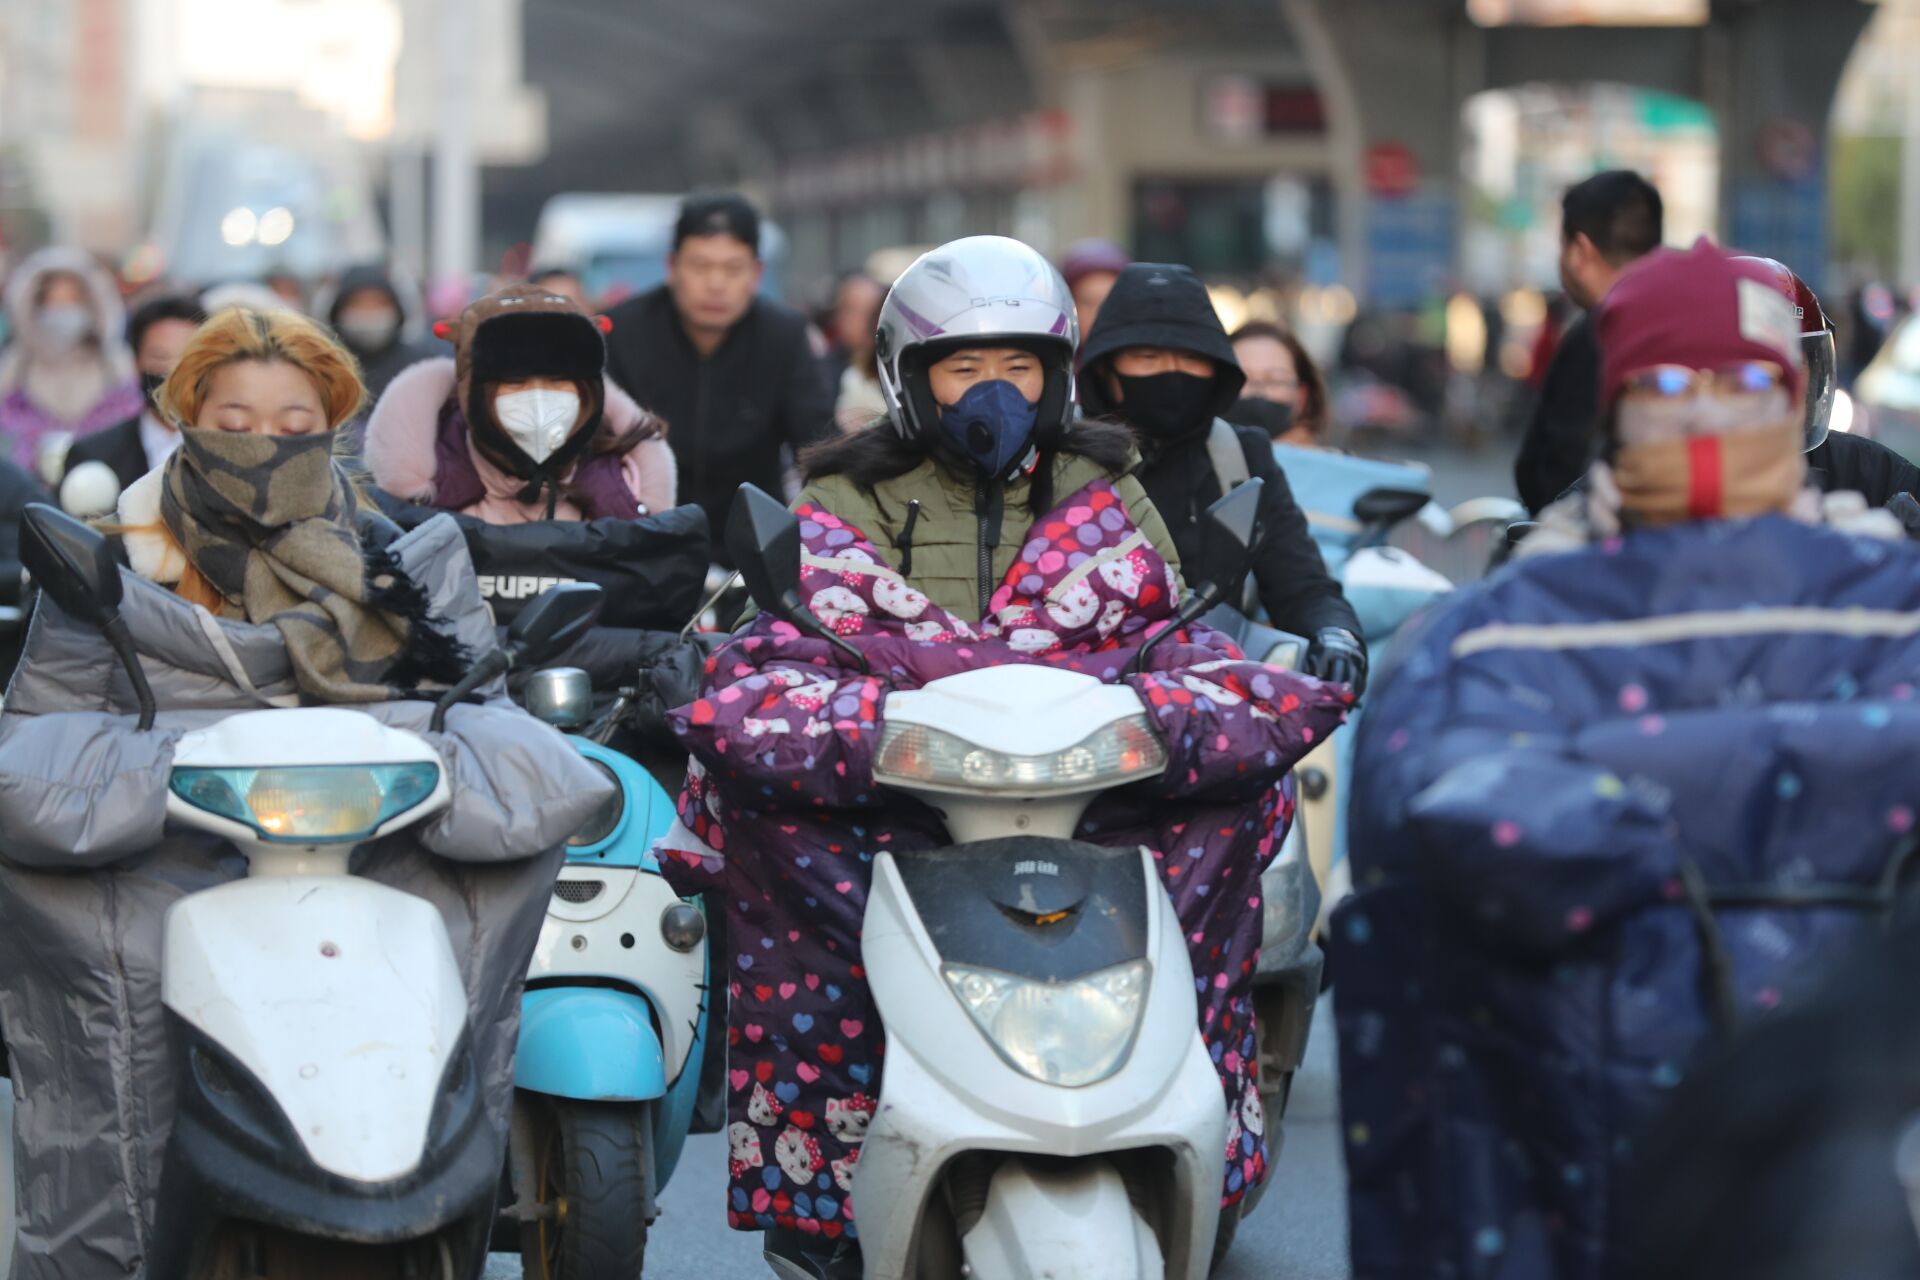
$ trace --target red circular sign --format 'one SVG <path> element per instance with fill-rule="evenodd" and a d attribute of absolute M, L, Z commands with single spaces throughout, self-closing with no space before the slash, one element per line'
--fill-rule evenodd
<path fill-rule="evenodd" d="M 1379 142 L 1369 146 L 1365 154 L 1365 174 L 1369 191 L 1376 196 L 1395 198 L 1410 195 L 1417 189 L 1420 179 L 1419 163 L 1411 149 L 1399 142 Z"/>

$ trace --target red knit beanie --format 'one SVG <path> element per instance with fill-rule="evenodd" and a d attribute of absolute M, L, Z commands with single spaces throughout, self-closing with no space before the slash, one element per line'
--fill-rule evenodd
<path fill-rule="evenodd" d="M 1659 249 L 1639 261 L 1620 278 L 1603 300 L 1596 321 L 1596 334 L 1602 357 L 1602 403 L 1610 411 L 1633 373 L 1661 364 L 1708 370 L 1748 360 L 1770 361 L 1784 367 L 1791 395 L 1798 397 L 1804 387 L 1799 320 L 1766 269 L 1752 260 L 1734 257 L 1702 237 L 1689 251 Z"/>

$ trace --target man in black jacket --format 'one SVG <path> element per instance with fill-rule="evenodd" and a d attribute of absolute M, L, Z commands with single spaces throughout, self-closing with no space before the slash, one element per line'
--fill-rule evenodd
<path fill-rule="evenodd" d="M 1516 492 L 1535 515 L 1556 499 L 1587 471 L 1598 439 L 1600 359 L 1589 318 L 1581 316 L 1570 323 L 1551 360 L 1515 465 Z M 1564 290 L 1579 307 L 1591 311 L 1631 264 L 1660 245 L 1663 234 L 1663 203 L 1657 190 L 1636 172 L 1619 170 L 1599 173 L 1570 188 L 1564 195 L 1560 272 Z"/>
<path fill-rule="evenodd" d="M 1264 480 L 1261 504 L 1262 541 L 1256 551 L 1253 571 L 1259 597 L 1273 626 L 1308 637 L 1307 673 L 1365 688 L 1366 657 L 1357 618 L 1323 561 L 1264 432 L 1218 421 L 1238 397 L 1246 379 L 1204 287 L 1190 269 L 1178 265 L 1134 264 L 1121 271 L 1081 349 L 1080 398 L 1087 414 L 1122 419 L 1139 434 L 1145 461 L 1137 474 L 1173 537 L 1188 582 L 1222 581 L 1231 568 L 1203 563 L 1202 514 L 1226 488 L 1208 445 L 1223 428 L 1242 456 L 1246 475 Z M 1230 439 L 1219 433 L 1216 448 Z"/>
<path fill-rule="evenodd" d="M 154 404 L 155 393 L 170 373 L 205 316 L 196 296 L 164 294 L 150 298 L 134 309 L 127 326 L 127 340 L 135 359 L 143 390 L 143 408 L 137 416 L 74 441 L 64 463 L 66 472 L 87 461 L 98 461 L 112 468 L 123 490 L 169 457 L 179 441 L 178 429 L 161 419 Z"/>
<path fill-rule="evenodd" d="M 783 449 L 791 451 L 834 433 L 833 397 L 798 313 L 756 295 L 765 269 L 759 255 L 760 218 L 752 206 L 738 195 L 691 196 L 681 208 L 665 284 L 609 310 L 608 369 L 612 378 L 641 404 L 665 420 L 678 467 L 681 501 L 699 503 L 707 512 L 721 559 L 725 516 L 739 484 L 749 481 L 774 494 L 782 491 Z"/>

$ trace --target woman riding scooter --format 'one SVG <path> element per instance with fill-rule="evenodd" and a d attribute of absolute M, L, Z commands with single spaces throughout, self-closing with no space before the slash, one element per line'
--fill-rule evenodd
<path fill-rule="evenodd" d="M 597 689 L 609 692 L 632 683 L 636 672 L 672 656 L 706 568 L 709 542 L 686 512 L 641 525 L 634 521 L 668 513 L 676 497 L 676 470 L 664 423 L 631 400 L 606 376 L 606 348 L 602 325 L 567 298 L 530 285 L 514 285 L 473 303 L 448 330 L 456 355 L 419 362 L 395 378 L 368 418 L 363 449 L 369 472 L 391 514 L 410 525 L 434 509 L 461 515 L 487 600 L 503 622 L 529 593 L 523 586 L 550 579 L 595 581 L 608 595 L 599 626 L 558 661 L 587 670 Z M 551 528 L 521 537 L 516 527 L 558 523 L 577 526 L 578 538 L 557 537 Z"/>
<path fill-rule="evenodd" d="M 169 824 L 174 755 L 193 734 L 260 708 L 349 707 L 432 748 L 451 800 L 430 822 L 363 846 L 353 870 L 439 908 L 469 1000 L 464 1019 L 483 1111 L 480 1163 L 503 1158 L 519 991 L 563 844 L 611 790 L 560 737 L 502 701 L 455 707 L 440 733 L 417 689 L 457 682 L 495 640 L 456 532 L 444 522 L 404 535 L 370 514 L 331 456 L 333 434 L 364 398 L 352 361 L 318 326 L 292 314 L 227 310 L 201 328 L 158 396 L 161 409 L 182 426 L 181 449 L 122 496 L 118 523 L 137 577 L 123 574 L 118 640 L 42 599 L 0 725 L 0 1008 L 20 1107 L 13 1136 L 19 1227 L 15 1280 L 186 1272 L 159 1239 L 180 1223 L 155 1211 L 176 1104 L 191 1090 L 234 1088 L 224 1075 L 181 1078 L 183 1030 L 161 997 L 163 922 L 172 906 L 249 873 L 232 845 Z M 245 802 L 256 823 L 308 822 L 309 811 L 260 819 L 253 786 Z M 288 1121 L 268 1114 L 255 1137 L 273 1147 Z M 284 1257 L 269 1232 L 253 1244 L 276 1270 Z M 493 1184 L 466 1212 L 491 1218 Z M 130 683 L 122 663 L 137 663 L 152 691 Z M 302 1171 L 286 1165 L 272 1174 L 298 1187 Z M 287 804 L 323 804 L 290 791 Z"/>
<path fill-rule="evenodd" d="M 620 391 L 606 376 L 606 346 L 599 324 L 570 299 L 536 286 L 516 284 L 472 303 L 443 334 L 455 344 L 455 357 L 424 360 L 394 378 L 369 417 L 363 452 L 376 485 L 396 497 L 498 524 L 640 516 L 672 507 L 677 483 L 673 456 L 665 441 L 666 426 Z"/>
<path fill-rule="evenodd" d="M 686 911 L 655 875 L 649 847 L 669 822 L 687 758 L 664 724 L 664 711 L 696 696 L 709 637 L 683 637 L 710 559 L 705 515 L 696 505 L 673 511 L 674 471 L 662 424 L 606 379 L 603 329 L 573 303 L 536 287 L 515 286 L 473 304 L 453 327 L 456 356 L 417 364 L 397 378 L 368 421 L 364 450 L 374 479 L 389 496 L 456 512 L 490 605 L 504 624 L 544 580 L 583 580 L 601 586 L 606 603 L 599 624 L 538 672 L 522 671 L 509 684 L 515 698 L 551 713 L 552 700 L 529 697 L 527 682 L 565 679 L 553 667 L 584 670 L 593 710 L 567 703 L 580 750 L 612 772 L 623 791 L 608 817 L 574 839 L 536 958 L 522 1032 L 520 1090 L 509 1165 L 519 1243 L 529 1276 L 573 1280 L 611 1266 L 637 1273 L 656 1199 L 670 1176 L 690 1119 L 677 1102 L 703 1079 L 705 951 L 683 934 L 662 939 L 662 901 Z M 716 1053 L 705 1077 L 707 1127 L 717 1127 L 722 1066 Z M 418 521 L 421 507 L 388 502 L 397 519 Z M 564 437 L 528 433 L 542 419 L 565 429 Z M 546 482 L 525 464 L 559 459 Z M 596 931 L 610 945 L 582 947 Z M 470 503 L 476 478 L 488 496 Z"/>
<path fill-rule="evenodd" d="M 838 638 L 874 654 L 874 676 L 847 667 L 843 654 L 764 614 L 710 663 L 704 696 L 676 714 L 676 727 L 697 760 L 661 858 L 682 890 L 721 887 L 730 906 L 730 1225 L 768 1232 L 771 1254 L 829 1251 L 810 1264 L 837 1275 L 851 1265 L 849 1189 L 882 1077 L 880 1029 L 860 961 L 860 931 L 873 851 L 924 849 L 949 843 L 937 813 L 873 786 L 871 749 L 884 694 L 969 666 L 1041 661 L 1136 685 L 1146 702 L 1196 719 L 1168 735 L 1175 757 L 1165 785 L 1102 800 L 1081 828 L 1085 840 L 1164 851 L 1162 875 L 1190 937 L 1202 1026 L 1233 1118 L 1223 1194 L 1230 1206 L 1265 1175 L 1263 1120 L 1251 1073 L 1253 1030 L 1247 990 L 1260 935 L 1258 877 L 1292 814 L 1285 770 L 1340 718 L 1351 693 L 1244 661 L 1212 633 L 1196 627 L 1141 676 L 1121 672 L 1184 594 L 1174 549 L 1158 514 L 1126 469 L 1133 455 L 1120 428 L 1073 421 L 1074 304 L 1062 280 L 1041 255 L 1011 239 L 974 236 L 929 252 L 899 278 L 882 310 L 878 348 L 891 425 L 822 445 L 801 460 L 807 483 L 795 508 L 805 552 L 802 601 Z"/>

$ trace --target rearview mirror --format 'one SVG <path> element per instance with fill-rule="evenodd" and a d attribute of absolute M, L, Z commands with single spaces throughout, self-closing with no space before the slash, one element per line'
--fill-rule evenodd
<path fill-rule="evenodd" d="M 100 630 L 115 652 L 131 682 L 139 711 L 137 729 L 151 729 L 156 711 L 152 690 L 141 667 L 129 629 L 119 611 L 123 590 L 120 568 L 109 541 L 97 530 L 46 504 L 34 503 L 25 507 L 20 523 L 20 553 L 22 565 L 44 594 L 65 613 Z"/>
<path fill-rule="evenodd" d="M 1201 533 L 1203 563 L 1212 568 L 1227 568 L 1227 581 L 1216 584 L 1225 599 L 1251 567 L 1254 550 L 1259 540 L 1259 511 L 1264 485 L 1263 479 L 1252 478 L 1232 489 L 1208 507 L 1205 513 Z"/>
<path fill-rule="evenodd" d="M 751 483 L 741 485 L 729 512 L 725 532 L 725 544 L 753 600 L 760 608 L 786 619 L 791 597 L 796 601 L 800 578 L 801 552 L 799 521 L 782 503 Z"/>
<path fill-rule="evenodd" d="M 102 630 L 117 616 L 123 593 L 119 567 L 107 538 L 98 531 L 45 503 L 28 504 L 20 520 L 20 560 L 36 583 L 65 613 Z"/>
<path fill-rule="evenodd" d="M 596 584 L 573 582 L 553 585 L 530 602 L 509 625 L 504 646 L 490 651 L 471 667 L 465 675 L 438 698 L 429 727 L 435 732 L 443 731 L 448 711 L 483 685 L 519 666 L 540 665 L 563 653 L 586 634 L 598 618 L 602 600 L 601 590 Z"/>
<path fill-rule="evenodd" d="M 1373 488 L 1362 493 L 1354 500 L 1352 508 L 1355 518 L 1365 527 L 1390 528 L 1416 514 L 1430 502 L 1430 494 L 1422 490 L 1395 488 Z"/>
<path fill-rule="evenodd" d="M 592 583 L 572 582 L 558 584 L 541 593 L 517 615 L 507 632 L 507 645 L 515 665 L 541 664 L 566 651 L 592 628 L 599 615 L 602 603 L 602 588 Z"/>

